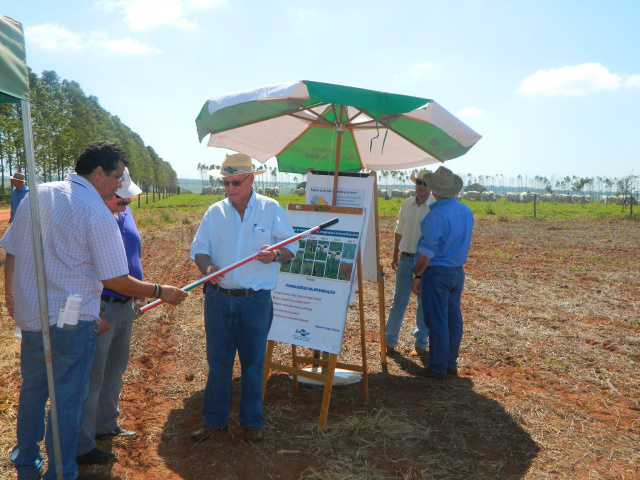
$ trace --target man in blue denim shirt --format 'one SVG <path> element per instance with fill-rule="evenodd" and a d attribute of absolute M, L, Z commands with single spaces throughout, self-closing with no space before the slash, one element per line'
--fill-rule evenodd
<path fill-rule="evenodd" d="M 420 224 L 430 210 L 428 206 L 435 202 L 424 180 L 424 175 L 430 171 L 422 169 L 417 176 L 413 173 L 410 178 L 416 185 L 415 189 L 416 195 L 405 199 L 401 205 L 396 228 L 393 255 L 391 266 L 396 273 L 395 289 L 385 328 L 386 353 L 389 355 L 394 354 L 404 316 L 411 294 L 411 285 L 414 266 L 414 257 L 417 244 L 421 234 Z M 414 349 L 410 352 L 411 356 L 424 356 L 428 343 L 428 329 L 425 324 L 421 299 L 418 295 L 417 301 Z"/>
<path fill-rule="evenodd" d="M 436 201 L 430 206 L 431 210 L 421 223 L 422 235 L 418 243 L 416 263 L 412 285 L 413 294 L 421 295 L 425 316 L 425 322 L 429 329 L 430 356 L 429 367 L 417 370 L 416 375 L 444 380 L 447 374 L 457 375 L 457 362 L 463 329 L 463 324 L 460 305 L 465 276 L 463 266 L 466 262 L 471 242 L 474 219 L 471 209 L 454 198 L 462 188 L 463 182 L 461 178 L 445 167 L 439 167 L 435 173 L 425 175 L 425 180 Z"/>

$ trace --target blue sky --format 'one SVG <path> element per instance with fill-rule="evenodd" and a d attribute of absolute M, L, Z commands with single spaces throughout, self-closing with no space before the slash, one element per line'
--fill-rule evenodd
<path fill-rule="evenodd" d="M 640 2 L 633 0 L 598 1 L 588 0 L 454 0 L 378 1 L 230 0 L 4 0 L 0 13 L 21 22 L 25 30 L 28 65 L 37 73 L 54 69 L 62 79 L 77 80 L 86 94 L 98 96 L 101 105 L 128 125 L 184 178 L 199 178 L 197 163 L 221 164 L 225 151 L 198 143 L 194 121 L 206 99 L 260 86 L 303 79 L 354 86 L 434 99 L 484 137 L 464 156 L 446 163 L 454 172 L 474 175 L 616 177 L 640 173 L 637 139 L 640 135 Z"/>

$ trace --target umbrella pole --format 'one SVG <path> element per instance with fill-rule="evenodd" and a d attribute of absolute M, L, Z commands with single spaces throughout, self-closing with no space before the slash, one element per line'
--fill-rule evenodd
<path fill-rule="evenodd" d="M 339 174 L 340 155 L 341 145 L 341 141 L 343 133 L 343 129 L 341 125 L 338 124 L 335 128 L 337 135 L 336 151 L 334 172 L 333 179 L 333 188 L 332 201 L 331 205 L 337 206 L 337 197 Z M 322 352 L 322 359 L 328 363 L 330 359 L 330 354 L 327 352 Z M 327 374 L 327 364 L 322 366 L 322 374 L 325 375 Z M 341 118 L 343 106 L 340 106 L 340 109 L 338 118 Z"/>
<path fill-rule="evenodd" d="M 343 128 L 340 124 L 335 127 L 337 134 L 336 157 L 334 172 L 334 179 L 333 190 L 332 205 L 337 207 L 337 196 L 339 173 L 340 155 L 341 145 L 341 141 L 343 133 Z M 340 114 L 339 119 L 342 115 L 342 111 L 343 107 L 340 105 Z"/>

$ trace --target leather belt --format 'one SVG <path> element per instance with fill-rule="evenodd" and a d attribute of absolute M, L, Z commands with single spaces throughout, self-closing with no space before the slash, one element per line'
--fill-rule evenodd
<path fill-rule="evenodd" d="M 220 293 L 228 295 L 232 297 L 238 297 L 252 295 L 259 292 L 261 290 L 245 289 L 226 289 L 217 285 L 214 286 L 209 284 L 211 288 Z"/>
<path fill-rule="evenodd" d="M 404 256 L 411 258 L 415 257 L 414 256 L 414 253 L 402 252 L 401 251 L 401 255 Z"/>
<path fill-rule="evenodd" d="M 101 300 L 107 302 L 121 303 L 125 303 L 132 299 L 132 297 L 119 298 L 111 296 L 105 295 L 101 295 Z"/>

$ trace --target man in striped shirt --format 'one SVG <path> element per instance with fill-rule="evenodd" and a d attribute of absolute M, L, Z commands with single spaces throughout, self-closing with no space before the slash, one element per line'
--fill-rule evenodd
<path fill-rule="evenodd" d="M 176 287 L 146 283 L 129 276 L 126 255 L 118 227 L 104 201 L 113 197 L 115 190 L 121 187 L 124 170 L 128 163 L 125 152 L 111 143 L 102 141 L 92 143 L 79 155 L 75 168 L 76 174 L 70 174 L 64 181 L 41 184 L 37 188 L 44 264 L 52 363 L 58 418 L 58 430 L 64 479 L 74 479 L 77 475 L 76 451 L 82 405 L 88 393 L 88 383 L 100 320 L 100 297 L 103 285 L 124 295 L 135 297 L 159 296 L 168 303 L 178 304 L 188 295 Z M 10 456 L 18 471 L 18 478 L 39 478 L 43 468 L 43 460 L 38 443 L 45 437 L 45 407 L 49 395 L 41 325 L 29 193 L 18 208 L 14 220 L 0 242 L 5 251 L 5 301 L 9 312 L 22 332 L 21 357 L 22 385 L 20 391 L 17 421 L 17 443 Z M 53 433 L 49 421 L 45 442 L 49 463 L 44 479 L 51 480 L 56 477 Z M 64 310 L 68 298 L 81 298 L 81 304 L 72 319 Z M 61 313 L 67 321 L 64 325 L 56 326 Z"/>

